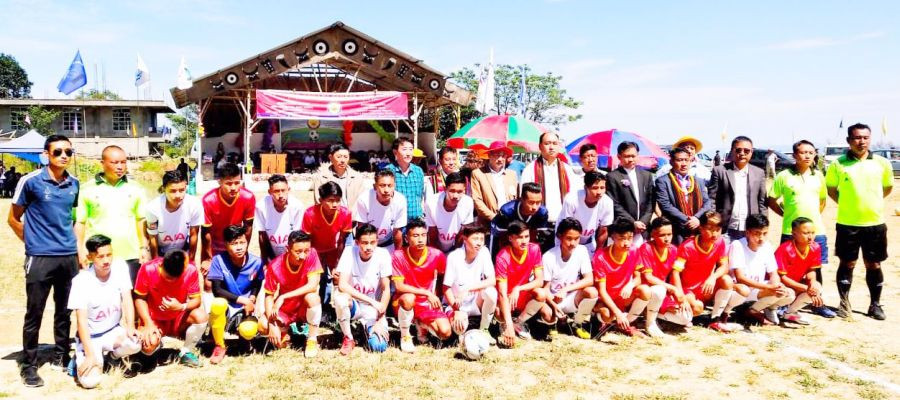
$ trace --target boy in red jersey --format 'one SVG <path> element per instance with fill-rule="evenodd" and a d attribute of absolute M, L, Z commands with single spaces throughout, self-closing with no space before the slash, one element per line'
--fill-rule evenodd
<path fill-rule="evenodd" d="M 322 269 L 316 250 L 311 247 L 310 238 L 305 232 L 295 231 L 289 235 L 287 251 L 274 259 L 267 265 L 263 287 L 265 294 L 265 314 L 259 321 L 260 333 L 268 336 L 270 342 L 279 348 L 287 347 L 289 339 L 286 327 L 295 322 L 302 321 L 310 325 L 304 354 L 308 359 L 317 355 L 318 347 L 316 336 L 322 313 L 321 302 L 317 291 Z"/>
<path fill-rule="evenodd" d="M 208 316 L 201 305 L 198 270 L 189 261 L 187 254 L 181 249 L 168 251 L 164 258 L 158 258 L 143 265 L 138 273 L 134 287 L 136 312 L 140 320 L 140 333 L 142 340 L 142 352 L 147 355 L 152 355 L 162 344 L 161 338 L 166 336 L 185 339 L 179 356 L 181 364 L 192 367 L 200 367 L 201 363 L 194 351 L 207 326 Z"/>
<path fill-rule="evenodd" d="M 506 229 L 508 245 L 503 247 L 497 255 L 495 267 L 496 284 L 499 296 L 498 303 L 502 319 L 500 344 L 511 348 L 515 343 L 515 336 L 525 339 L 532 337 L 524 324 L 545 306 L 549 291 L 543 288 L 544 282 L 541 251 L 538 244 L 530 242 L 529 228 L 520 221 L 511 221 Z M 552 315 L 550 320 L 542 318 L 541 322 L 549 325 L 555 322 Z M 520 313 L 514 321 L 512 317 L 514 311 Z"/>
<path fill-rule="evenodd" d="M 316 251 L 323 268 L 323 276 L 319 283 L 319 294 L 327 320 L 334 321 L 335 312 L 331 304 L 331 295 L 334 284 L 332 280 L 332 273 L 337 266 L 340 257 L 344 250 L 345 242 L 352 228 L 352 214 L 347 208 L 341 205 L 342 189 L 335 181 L 324 182 L 317 190 L 321 202 L 308 208 L 303 215 L 301 226 L 301 230 L 309 235 L 312 246 Z"/>
<path fill-rule="evenodd" d="M 677 248 L 671 244 L 673 237 L 673 224 L 667 217 L 659 217 L 652 221 L 649 228 L 651 239 L 638 249 L 643 267 L 642 273 L 644 281 L 650 286 L 651 297 L 664 299 L 658 309 L 648 304 L 646 315 L 646 327 L 648 334 L 655 337 L 666 336 L 659 328 L 656 322 L 657 315 L 666 321 L 685 326 L 690 324 L 693 315 L 689 304 L 685 302 L 684 292 L 681 285 L 679 274 L 672 274 L 673 267 L 677 256 Z"/>
<path fill-rule="evenodd" d="M 394 251 L 392 256 L 393 274 L 392 279 L 395 285 L 396 295 L 393 304 L 397 311 L 401 340 L 400 345 L 401 351 L 409 353 L 415 350 L 410 331 L 410 326 L 415 318 L 417 335 L 420 342 L 427 340 L 426 331 L 430 331 L 441 340 L 449 338 L 452 333 L 450 322 L 447 314 L 443 309 L 437 287 L 437 277 L 445 272 L 446 264 L 446 256 L 437 249 L 426 246 L 428 230 L 424 220 L 414 218 L 406 225 L 406 232 L 408 247 Z"/>
<path fill-rule="evenodd" d="M 811 302 L 816 307 L 823 307 L 824 303 L 821 294 L 822 287 L 816 278 L 816 272 L 821 266 L 821 247 L 815 242 L 816 228 L 812 221 L 804 217 L 798 217 L 792 223 L 792 239 L 781 244 L 774 253 L 782 283 L 796 293 L 796 299 L 788 308 L 783 318 L 788 321 L 804 325 L 809 323 L 796 312 Z"/>
<path fill-rule="evenodd" d="M 722 219 L 719 213 L 711 211 L 700 215 L 700 234 L 687 239 L 678 247 L 678 256 L 673 267 L 674 279 L 680 280 L 687 301 L 691 306 L 694 316 L 700 315 L 704 309 L 704 303 L 713 300 L 710 328 L 722 332 L 730 332 L 738 328 L 728 322 L 729 311 L 744 300 L 743 296 L 734 295 L 734 282 L 729 273 L 727 244 L 721 236 L 722 228 Z"/>
<path fill-rule="evenodd" d="M 224 228 L 233 225 L 245 225 L 247 241 L 251 240 L 253 222 L 255 214 L 256 200 L 252 192 L 243 187 L 240 170 L 237 166 L 231 163 L 226 163 L 218 172 L 218 187 L 211 190 L 202 197 L 202 203 L 204 211 L 204 223 L 201 230 L 201 256 L 200 271 L 205 278 L 209 270 L 212 258 L 218 253 L 226 251 L 226 244 L 224 238 Z M 211 290 L 211 283 L 206 279 L 204 288 L 207 292 Z"/>
<path fill-rule="evenodd" d="M 620 218 L 609 227 L 609 234 L 612 241 L 611 245 L 601 249 L 596 252 L 592 261 L 594 279 L 602 304 L 598 304 L 598 311 L 601 321 L 605 324 L 600 331 L 601 335 L 615 325 L 624 333 L 629 336 L 644 336 L 632 324 L 648 305 L 651 299 L 651 292 L 649 287 L 641 283 L 640 272 L 643 268 L 637 250 L 630 250 L 635 230 L 633 222 Z M 660 296 L 654 306 L 657 311 L 662 300 Z M 630 306 L 627 314 L 621 311 Z"/>

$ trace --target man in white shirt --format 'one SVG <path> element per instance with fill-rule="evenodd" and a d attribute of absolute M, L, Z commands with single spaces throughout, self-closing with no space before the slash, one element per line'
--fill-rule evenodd
<path fill-rule="evenodd" d="M 578 220 L 574 218 L 569 217 L 560 219 L 556 233 L 559 244 L 543 255 L 542 260 L 544 271 L 545 288 L 552 294 L 541 311 L 542 315 L 551 314 L 557 318 L 565 318 L 570 314 L 574 314 L 571 327 L 574 334 L 578 337 L 584 339 L 590 339 L 590 328 L 588 324 L 592 311 L 598 300 L 598 291 L 593 285 L 594 279 L 590 255 L 586 247 L 580 244 L 583 228 Z M 555 333 L 555 323 L 550 333 Z M 595 171 L 588 174 L 600 174 Z"/>
<path fill-rule="evenodd" d="M 268 195 L 258 201 L 256 205 L 254 222 L 255 228 L 259 233 L 258 237 L 261 256 L 264 264 L 287 251 L 287 243 L 290 233 L 299 229 L 305 209 L 298 200 L 291 198 L 289 185 L 287 180 L 283 175 L 275 174 L 268 178 L 269 188 Z"/>
<path fill-rule="evenodd" d="M 794 291 L 786 287 L 781 281 L 778 274 L 778 267 L 775 257 L 773 248 L 766 240 L 769 222 L 767 217 L 763 214 L 753 214 L 748 217 L 746 223 L 746 236 L 732 243 L 729 253 L 729 260 L 731 273 L 736 282 L 734 296 L 745 296 L 747 301 L 754 302 L 747 311 L 749 316 L 757 320 L 763 325 L 771 325 L 780 323 L 776 311 L 779 307 L 791 304 L 795 298 Z M 729 306 L 734 303 L 729 302 Z"/>
<path fill-rule="evenodd" d="M 162 194 L 148 204 L 145 210 L 146 232 L 149 238 L 148 242 L 152 258 L 160 257 L 172 249 L 179 249 L 187 251 L 192 255 L 196 254 L 200 228 L 204 221 L 204 211 L 200 199 L 194 196 L 187 195 L 187 178 L 177 170 L 165 172 L 162 181 Z"/>
<path fill-rule="evenodd" d="M 541 185 L 543 192 L 543 202 L 553 223 L 559 215 L 563 198 L 571 191 L 574 177 L 574 173 L 569 165 L 563 161 L 558 159 L 560 143 L 557 133 L 547 132 L 540 136 L 539 148 L 542 156 L 526 166 L 522 176 L 521 183 L 535 182 Z"/>
<path fill-rule="evenodd" d="M 387 169 L 382 169 L 375 174 L 375 182 L 372 188 L 360 196 L 353 212 L 353 221 L 359 223 L 367 223 L 375 226 L 377 233 L 377 243 L 379 247 L 384 248 L 391 254 L 397 248 L 402 247 L 403 240 L 402 231 L 407 222 L 407 205 L 406 198 L 400 193 L 395 191 L 395 177 L 393 172 Z"/>
<path fill-rule="evenodd" d="M 593 254 L 597 248 L 604 246 L 607 240 L 607 227 L 613 223 L 614 209 L 613 201 L 605 195 L 606 189 L 606 177 L 597 171 L 590 171 L 585 174 L 583 179 L 584 189 L 569 193 L 564 200 L 558 221 L 571 217 L 579 221 L 583 229 L 580 239 L 580 244 L 586 246 L 589 254 Z M 556 243 L 559 245 L 559 236 Z"/>
<path fill-rule="evenodd" d="M 750 138 L 743 136 L 738 136 L 732 141 L 731 150 L 731 161 L 713 169 L 708 186 L 708 196 L 714 205 L 714 209 L 723 216 L 723 227 L 728 230 L 723 234 L 727 242 L 738 240 L 745 236 L 745 221 L 748 216 L 755 214 L 767 214 L 767 195 L 764 171 L 758 167 L 748 164 L 753 152 L 753 145 Z"/>
<path fill-rule="evenodd" d="M 134 311 L 131 294 L 132 285 L 127 264 L 122 260 L 113 260 L 111 239 L 102 235 L 94 235 L 86 241 L 86 245 L 90 266 L 73 279 L 68 301 L 68 308 L 75 311 L 77 324 L 76 349 L 74 362 L 78 381 L 84 388 L 93 388 L 100 384 L 104 361 L 104 354 L 111 353 L 113 358 L 117 359 L 137 353 L 141 348 L 141 339 L 135 328 Z"/>
<path fill-rule="evenodd" d="M 466 182 L 464 177 L 458 173 L 451 173 L 445 179 L 445 191 L 426 200 L 425 213 L 425 220 L 428 227 L 428 244 L 444 252 L 448 252 L 456 247 L 458 243 L 457 235 L 463 225 L 474 221 L 474 204 L 472 198 L 465 194 Z"/>
<path fill-rule="evenodd" d="M 497 296 L 494 265 L 489 252 L 485 245 L 486 228 L 477 223 L 471 223 L 463 226 L 458 235 L 462 238 L 463 246 L 451 252 L 447 257 L 447 264 L 443 281 L 444 289 L 444 297 L 448 313 L 452 313 L 451 327 L 457 335 L 461 335 L 468 330 L 469 317 L 476 316 L 480 317 L 479 329 L 486 331 L 490 325 L 496 310 Z"/>
<path fill-rule="evenodd" d="M 638 143 L 626 141 L 619 144 L 617 148 L 617 156 L 620 165 L 607 175 L 607 195 L 614 201 L 614 219 L 622 218 L 634 224 L 635 230 L 632 248 L 637 248 L 649 237 L 648 227 L 656 205 L 656 197 L 652 173 L 637 166 L 637 162 L 640 149 Z"/>

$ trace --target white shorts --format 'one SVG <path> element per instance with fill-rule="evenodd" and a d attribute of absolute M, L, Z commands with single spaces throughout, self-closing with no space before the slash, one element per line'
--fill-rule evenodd
<path fill-rule="evenodd" d="M 354 298 L 350 307 L 351 318 L 350 316 L 350 321 L 359 321 L 363 323 L 366 328 L 373 326 L 378 318 L 378 311 L 370 304 L 360 302 Z"/>
<path fill-rule="evenodd" d="M 90 344 L 93 350 L 93 355 L 98 365 L 103 365 L 103 356 L 107 353 L 115 350 L 117 341 L 125 340 L 126 332 L 125 328 L 119 325 L 97 337 L 93 337 Z M 79 340 L 76 340 L 75 359 L 77 365 L 81 365 L 85 358 L 83 343 Z"/>
<path fill-rule="evenodd" d="M 573 290 L 566 295 L 562 302 L 557 305 L 561 311 L 567 314 L 573 314 L 577 312 L 577 304 L 575 304 L 575 298 L 578 290 Z"/>
<path fill-rule="evenodd" d="M 478 299 L 480 298 L 484 300 L 483 295 L 484 297 L 485 290 L 480 290 L 476 292 L 470 292 L 470 294 L 463 299 L 460 300 L 460 304 L 459 311 L 464 313 L 469 316 L 480 316 L 482 315 L 480 306 L 478 306 Z M 449 305 L 447 308 L 448 312 L 450 310 Z"/>

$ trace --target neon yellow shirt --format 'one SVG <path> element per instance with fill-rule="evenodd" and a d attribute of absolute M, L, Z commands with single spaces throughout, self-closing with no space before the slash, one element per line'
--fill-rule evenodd
<path fill-rule="evenodd" d="M 138 235 L 138 221 L 144 217 L 143 189 L 135 184 L 128 182 L 124 176 L 114 186 L 109 184 L 101 173 L 96 176 L 94 181 L 84 186 L 80 193 L 76 210 L 76 222 L 85 223 L 85 240 L 96 234 L 103 234 L 112 240 L 112 248 L 114 257 L 125 260 L 136 259 L 140 257 L 140 239 Z"/>
<path fill-rule="evenodd" d="M 874 155 L 870 152 L 866 159 L 860 160 L 848 152 L 829 165 L 826 175 L 826 184 L 828 188 L 838 188 L 838 207 L 837 224 L 861 227 L 881 225 L 885 222 L 883 213 L 885 205 L 883 193 L 883 188 L 893 187 L 893 176 L 891 164 L 888 160 L 880 156 Z"/>
<path fill-rule="evenodd" d="M 816 235 L 825 235 L 825 227 L 820 210 L 820 202 L 826 198 L 827 192 L 824 174 L 811 168 L 801 175 L 792 169 L 786 169 L 777 174 L 771 187 L 768 192 L 769 197 L 782 200 L 783 215 L 782 234 L 791 235 L 791 224 L 797 217 L 804 217 L 809 219 L 814 223 Z"/>

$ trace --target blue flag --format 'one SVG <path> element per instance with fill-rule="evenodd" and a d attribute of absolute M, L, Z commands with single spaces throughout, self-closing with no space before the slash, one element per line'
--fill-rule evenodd
<path fill-rule="evenodd" d="M 62 79 L 58 85 L 58 90 L 67 95 L 86 85 L 87 81 L 86 75 L 83 63 L 80 55 L 80 51 L 77 51 L 75 57 L 69 67 L 66 74 Z"/>

